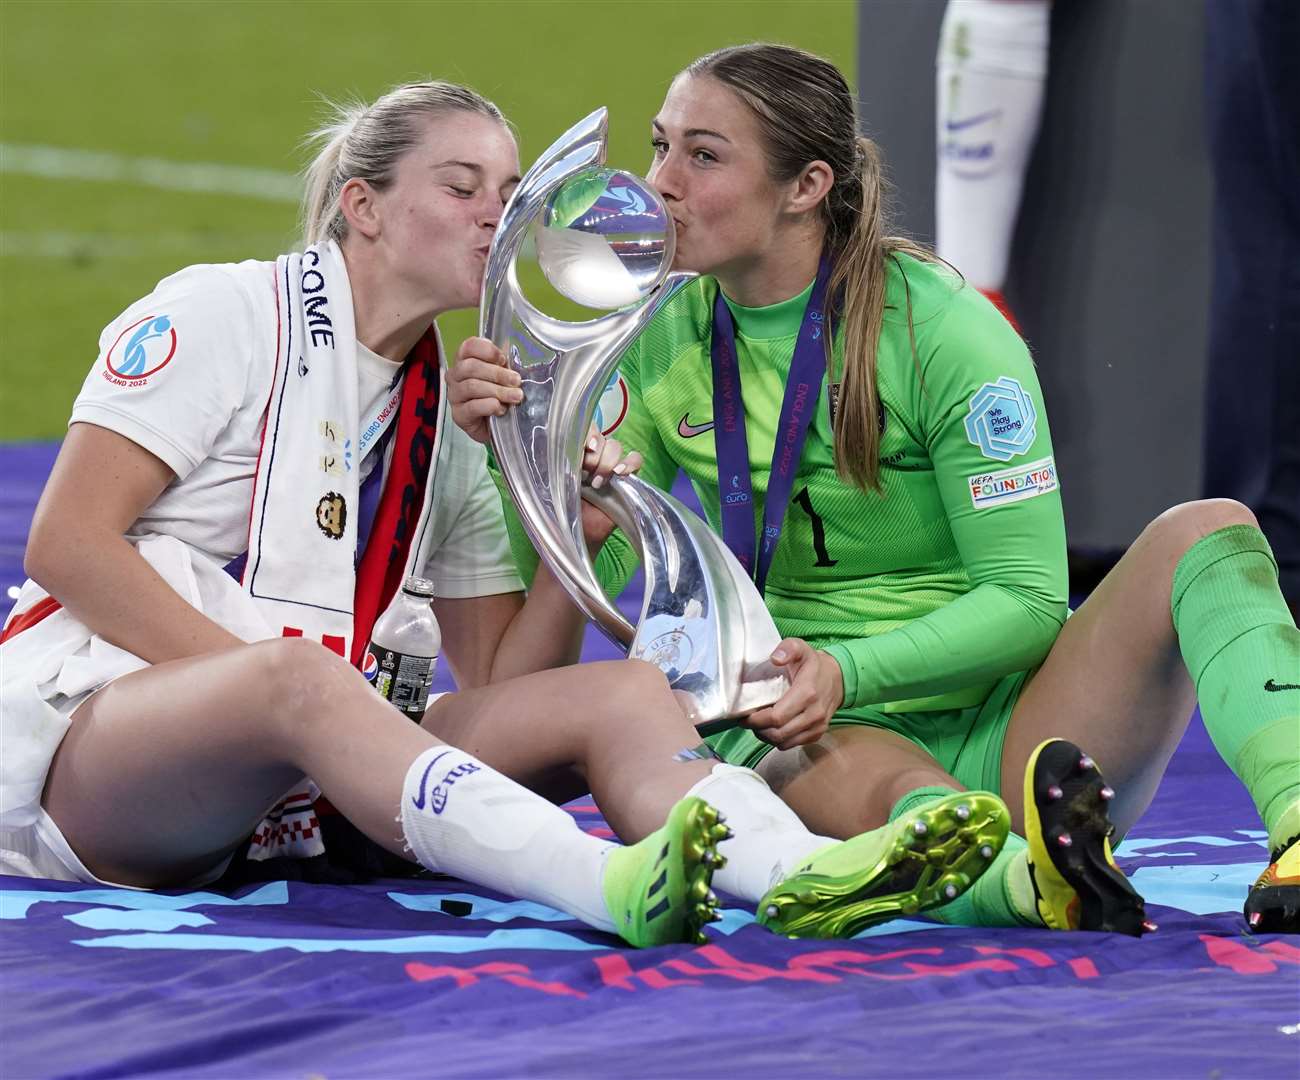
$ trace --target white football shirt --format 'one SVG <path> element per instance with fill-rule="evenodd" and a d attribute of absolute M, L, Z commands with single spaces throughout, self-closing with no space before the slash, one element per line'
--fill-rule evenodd
<path fill-rule="evenodd" d="M 276 359 L 266 342 L 275 340 L 276 310 L 273 263 L 251 261 L 237 264 L 191 266 L 171 276 L 109 324 L 100 337 L 99 356 L 73 406 L 70 423 L 90 423 L 119 433 L 164 461 L 176 477 L 128 531 L 127 539 L 137 541 L 151 535 L 171 535 L 222 565 L 246 550 L 253 484 Z M 438 596 L 459 598 L 523 590 L 510 553 L 499 495 L 486 469 L 486 452 L 447 418 L 441 438 L 434 482 L 435 501 L 430 522 L 433 551 L 422 573 L 432 579 Z M 358 391 L 361 416 L 369 415 L 387 395 L 399 366 L 358 344 Z"/>

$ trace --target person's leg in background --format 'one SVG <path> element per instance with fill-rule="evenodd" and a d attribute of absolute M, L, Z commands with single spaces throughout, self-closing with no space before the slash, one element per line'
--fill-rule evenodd
<path fill-rule="evenodd" d="M 1015 326 L 1015 321 L 1002 295 L 1025 177 L 1040 124 L 1047 77 L 1051 0 L 948 0 L 936 59 L 937 137 L 936 201 L 936 247 L 939 254 L 959 269 L 970 283 L 987 295 Z"/>

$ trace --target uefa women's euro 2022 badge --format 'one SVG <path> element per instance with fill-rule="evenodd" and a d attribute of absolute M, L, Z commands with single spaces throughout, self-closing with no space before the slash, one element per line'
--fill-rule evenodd
<path fill-rule="evenodd" d="M 1016 379 L 1005 376 L 994 382 L 986 383 L 972 396 L 965 422 L 965 428 L 969 441 L 976 446 L 985 458 L 1005 462 L 1016 456 L 1026 454 L 1033 444 L 1036 434 L 1036 411 L 1030 398 Z"/>
<path fill-rule="evenodd" d="M 344 535 L 347 517 L 346 501 L 342 495 L 336 492 L 327 492 L 318 502 L 315 513 L 317 525 L 325 535 L 334 540 L 340 540 Z"/>
<path fill-rule="evenodd" d="M 131 324 L 124 329 L 107 352 L 102 376 L 109 382 L 120 387 L 139 388 L 147 385 L 151 376 L 166 367 L 176 353 L 178 342 L 177 334 L 169 315 L 150 315 Z"/>

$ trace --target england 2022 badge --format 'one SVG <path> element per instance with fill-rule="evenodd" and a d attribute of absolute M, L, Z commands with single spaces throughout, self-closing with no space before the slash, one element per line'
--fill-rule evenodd
<path fill-rule="evenodd" d="M 106 355 L 103 377 L 112 384 L 124 387 L 142 387 L 148 384 L 150 377 L 168 365 L 177 351 L 178 337 L 170 317 L 166 315 L 149 315 L 124 329 Z"/>
<path fill-rule="evenodd" d="M 1030 397 L 1016 379 L 1003 377 L 994 382 L 985 384 L 972 396 L 965 422 L 965 428 L 969 441 L 980 449 L 983 456 L 992 460 L 1005 461 L 1028 452 L 1036 436 L 1036 411 Z"/>

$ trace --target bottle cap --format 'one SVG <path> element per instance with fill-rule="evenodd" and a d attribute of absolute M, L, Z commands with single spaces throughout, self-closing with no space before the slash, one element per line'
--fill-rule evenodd
<path fill-rule="evenodd" d="M 403 592 L 412 595 L 427 598 L 434 597 L 434 583 L 429 579 L 416 576 L 411 576 L 404 581 Z"/>

